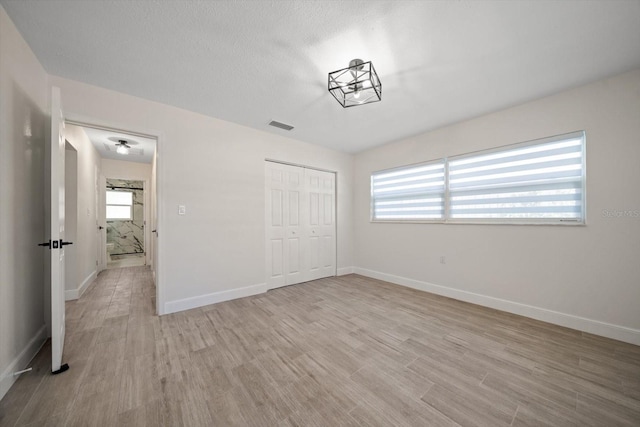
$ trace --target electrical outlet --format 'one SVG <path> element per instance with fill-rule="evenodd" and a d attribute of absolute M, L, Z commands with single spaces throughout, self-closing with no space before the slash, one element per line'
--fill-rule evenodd
<path fill-rule="evenodd" d="M 440 263 L 442 264 L 446 264 L 446 257 L 444 256 L 440 256 Z"/>

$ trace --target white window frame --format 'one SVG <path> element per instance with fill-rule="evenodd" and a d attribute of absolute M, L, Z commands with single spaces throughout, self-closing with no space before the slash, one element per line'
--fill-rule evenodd
<path fill-rule="evenodd" d="M 380 175 L 418 168 L 433 165 L 442 164 L 443 166 L 444 175 L 443 180 L 446 180 L 447 172 L 445 159 L 438 159 L 389 169 L 378 171 L 371 174 L 370 187 L 370 220 L 373 222 L 396 222 L 419 223 L 441 223 L 446 217 L 446 212 L 444 208 L 444 204 L 446 203 L 446 182 L 443 190 L 443 218 L 425 218 L 419 219 L 415 218 L 405 219 L 392 218 L 394 219 L 378 218 L 375 217 L 375 207 L 374 184 L 375 175 Z"/>
<path fill-rule="evenodd" d="M 370 222 L 393 223 L 430 223 L 453 224 L 482 224 L 505 225 L 557 225 L 586 226 L 587 216 L 586 204 L 587 200 L 586 189 L 586 131 L 577 131 L 570 133 L 514 144 L 443 158 L 415 164 L 376 171 L 371 174 L 370 215 Z M 449 162 L 479 156 L 483 156 L 498 152 L 572 139 L 582 139 L 581 150 L 581 193 L 582 197 L 580 219 L 550 218 L 487 218 L 480 219 L 458 218 L 451 218 L 451 198 L 449 168 Z M 374 210 L 373 181 L 375 175 L 381 174 L 418 166 L 431 164 L 444 161 L 445 171 L 444 214 L 443 219 L 376 219 Z"/>
<path fill-rule="evenodd" d="M 131 193 L 131 204 L 121 204 L 105 203 L 105 215 L 107 221 L 133 221 L 133 200 L 134 196 L 133 191 L 123 191 L 107 190 L 107 195 L 109 192 L 126 193 Z M 129 218 L 110 218 L 107 214 L 109 206 L 125 207 L 129 207 Z"/>

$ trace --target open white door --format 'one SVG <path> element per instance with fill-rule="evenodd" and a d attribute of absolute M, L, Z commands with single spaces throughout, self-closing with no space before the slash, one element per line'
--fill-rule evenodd
<path fill-rule="evenodd" d="M 97 258 L 98 262 L 97 269 L 98 273 L 106 269 L 108 260 L 107 260 L 106 237 L 106 180 L 105 176 L 99 173 L 96 168 L 96 216 L 97 234 Z"/>
<path fill-rule="evenodd" d="M 62 363 L 62 358 L 65 335 L 65 255 L 64 246 L 71 243 L 64 241 L 65 207 L 65 126 L 61 103 L 60 89 L 53 86 L 51 102 L 51 154 L 50 158 L 51 182 L 51 238 L 50 242 L 51 270 L 51 333 L 52 355 L 52 373 L 56 374 L 68 370 L 68 365 Z"/>

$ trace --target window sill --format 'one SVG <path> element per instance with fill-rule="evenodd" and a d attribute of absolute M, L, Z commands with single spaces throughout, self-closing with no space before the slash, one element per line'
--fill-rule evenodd
<path fill-rule="evenodd" d="M 451 224 L 456 225 L 504 225 L 547 226 L 569 226 L 573 227 L 578 226 L 585 226 L 587 225 L 585 221 L 527 221 L 517 220 L 496 222 L 498 221 L 468 220 L 381 220 L 371 219 L 370 223 L 408 224 L 438 224 L 447 225 Z"/>

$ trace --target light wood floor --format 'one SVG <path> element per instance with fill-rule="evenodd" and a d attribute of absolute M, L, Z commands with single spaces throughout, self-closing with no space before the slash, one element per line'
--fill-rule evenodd
<path fill-rule="evenodd" d="M 152 299 L 155 292 L 149 271 L 144 267 L 105 270 L 81 300 L 67 304 L 68 333 L 64 361 L 70 363 L 70 371 L 57 376 L 48 375 L 50 351 L 46 346 L 33 363 L 34 371 L 21 377 L 0 404 L 0 425 L 146 426 L 359 426 L 363 425 L 412 426 L 467 425 L 494 426 L 595 426 L 640 425 L 640 347 L 603 338 L 353 275 L 321 280 L 271 291 L 266 294 L 161 317 L 154 316 Z"/>

